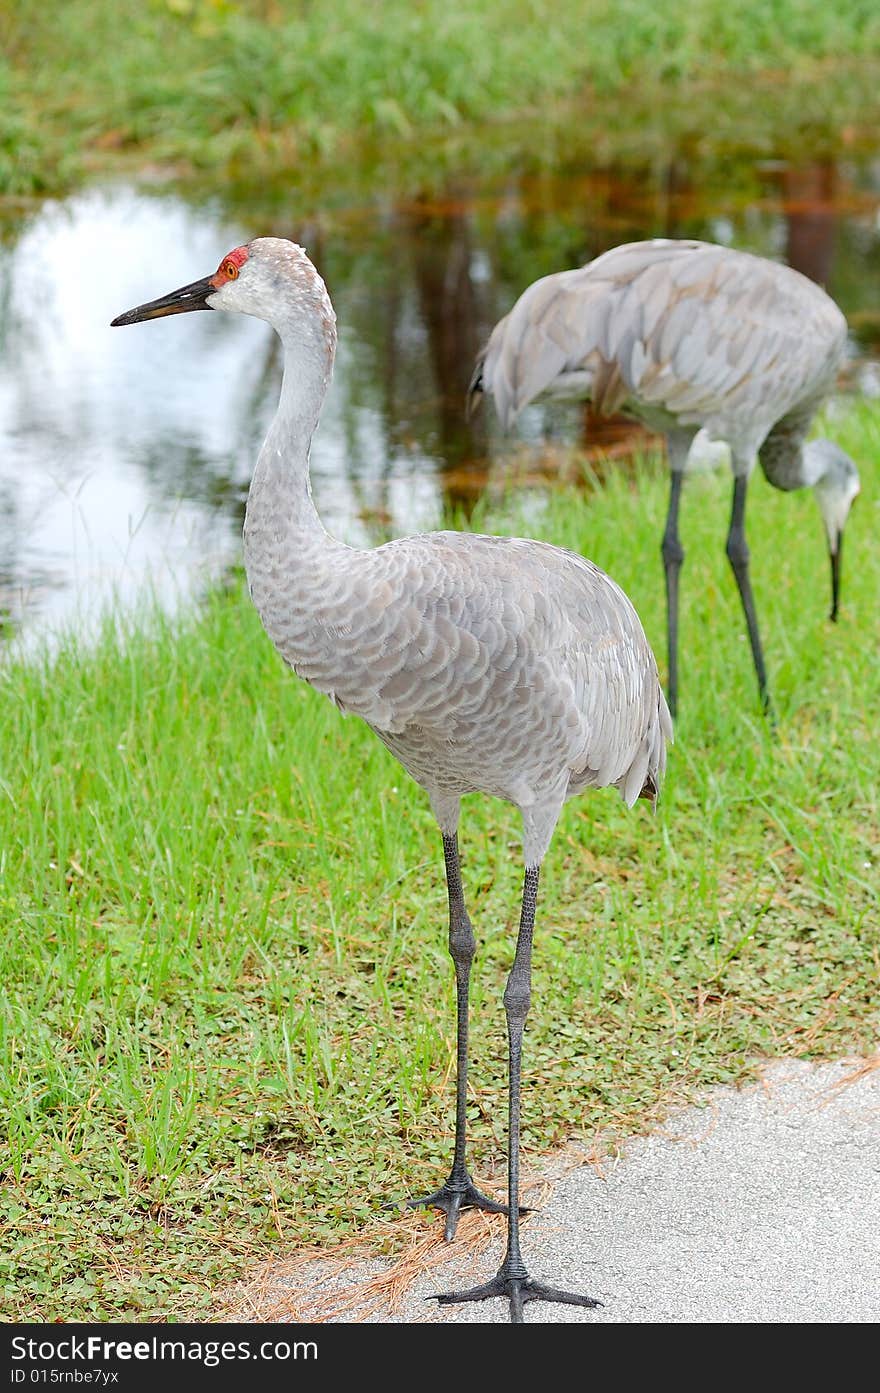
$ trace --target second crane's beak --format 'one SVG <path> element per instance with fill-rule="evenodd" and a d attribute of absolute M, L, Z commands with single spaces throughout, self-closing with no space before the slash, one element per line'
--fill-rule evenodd
<path fill-rule="evenodd" d="M 842 543 L 843 532 L 841 528 L 837 536 L 837 543 L 835 548 L 829 548 L 832 580 L 832 606 L 829 617 L 834 623 L 838 620 L 841 577 Z"/>
<path fill-rule="evenodd" d="M 212 308 L 207 302 L 207 297 L 217 292 L 217 286 L 213 284 L 213 278 L 204 278 L 120 315 L 111 322 L 111 327 L 123 326 L 150 319 L 199 310 L 207 310 Z"/>

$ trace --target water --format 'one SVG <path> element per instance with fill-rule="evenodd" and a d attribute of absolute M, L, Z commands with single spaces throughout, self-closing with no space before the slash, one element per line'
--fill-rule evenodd
<path fill-rule="evenodd" d="M 339 350 L 334 381 L 312 452 L 314 494 L 329 530 L 351 542 L 373 543 L 389 535 L 436 525 L 450 503 L 466 510 L 486 486 L 528 463 L 527 477 L 552 482 L 571 442 L 622 457 L 644 442 L 644 433 L 623 422 L 592 424 L 578 405 L 533 406 L 524 413 L 512 441 L 501 438 L 489 411 L 466 423 L 462 404 L 475 354 L 492 325 L 531 279 L 584 261 L 618 242 L 654 235 L 703 237 L 785 260 L 826 284 L 855 327 L 848 384 L 877 393 L 880 338 L 880 163 L 867 161 L 795 167 L 777 160 L 745 160 L 707 185 L 696 168 L 676 159 L 624 170 L 577 163 L 550 173 L 458 184 L 438 198 L 374 198 L 368 206 L 303 214 L 275 190 L 263 207 L 191 201 L 162 188 L 103 187 L 4 218 L 0 248 L 0 629 L 33 637 L 70 622 L 87 623 L 109 600 L 131 605 L 148 585 L 172 606 L 238 562 L 245 495 L 253 461 L 277 400 L 280 366 L 276 339 L 265 324 L 235 316 L 198 314 L 112 331 L 109 320 L 131 306 L 212 271 L 226 249 L 264 232 L 304 241 L 328 284 L 339 318 Z"/>

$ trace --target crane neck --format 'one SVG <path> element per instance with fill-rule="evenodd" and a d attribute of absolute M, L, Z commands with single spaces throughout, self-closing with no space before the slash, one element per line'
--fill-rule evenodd
<path fill-rule="evenodd" d="M 771 436 L 760 448 L 761 466 L 766 477 L 773 486 L 783 491 L 790 491 L 815 485 L 824 472 L 822 459 L 800 438 L 779 433 Z"/>
<path fill-rule="evenodd" d="M 760 446 L 759 457 L 763 473 L 773 486 L 783 491 L 788 491 L 815 486 L 825 474 L 828 467 L 824 447 L 815 442 L 804 443 L 818 404 L 818 399 L 811 399 L 789 413 L 774 425 Z"/>
<path fill-rule="evenodd" d="M 284 375 L 279 405 L 256 464 L 248 496 L 244 528 L 244 562 L 251 596 L 270 639 L 289 662 L 295 662 L 297 654 L 309 652 L 308 632 L 347 547 L 331 538 L 323 527 L 312 498 L 309 475 L 310 445 L 330 379 L 336 332 L 319 342 L 317 336 L 282 335 L 285 350 Z"/>
<path fill-rule="evenodd" d="M 322 333 L 320 327 L 297 324 L 288 331 L 280 330 L 284 349 L 284 371 L 279 404 L 258 458 L 249 491 L 245 524 L 246 565 L 249 553 L 267 532 L 276 543 L 282 534 L 292 537 L 309 535 L 329 541 L 312 498 L 309 469 L 310 447 L 331 377 L 335 346 L 335 333 Z"/>

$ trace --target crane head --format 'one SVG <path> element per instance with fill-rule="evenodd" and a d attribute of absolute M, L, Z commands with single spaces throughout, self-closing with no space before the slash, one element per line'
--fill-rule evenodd
<path fill-rule="evenodd" d="M 214 305 L 210 303 L 228 285 L 237 280 L 249 256 L 249 247 L 245 245 L 234 249 L 224 257 L 215 273 L 137 307 L 117 317 L 111 323 L 111 327 L 119 327 L 169 315 L 212 309 Z"/>
<path fill-rule="evenodd" d="M 818 439 L 806 444 L 805 453 L 809 458 L 810 471 L 816 475 L 813 490 L 823 518 L 828 544 L 832 577 L 832 604 L 829 618 L 836 622 L 838 617 L 841 579 L 842 541 L 844 529 L 853 503 L 860 492 L 860 480 L 856 463 L 838 446 L 828 439 Z"/>
<path fill-rule="evenodd" d="M 264 237 L 235 248 L 225 256 L 214 274 L 128 311 L 112 321 L 112 326 L 121 326 L 166 316 L 207 309 L 234 311 L 260 318 L 273 325 L 283 338 L 294 336 L 309 350 L 333 354 L 336 340 L 335 314 L 323 281 L 302 247 L 287 239 Z"/>

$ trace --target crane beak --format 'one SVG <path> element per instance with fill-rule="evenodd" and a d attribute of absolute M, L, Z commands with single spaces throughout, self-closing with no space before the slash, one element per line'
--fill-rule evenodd
<path fill-rule="evenodd" d="M 838 534 L 836 547 L 829 550 L 831 567 L 832 585 L 832 608 L 829 616 L 831 621 L 837 622 L 838 618 L 841 576 L 842 539 L 843 535 L 842 529 Z"/>
<path fill-rule="evenodd" d="M 484 391 L 482 377 L 483 361 L 478 359 L 467 390 L 465 402 L 465 417 L 468 421 L 473 417 L 481 402 Z"/>
<path fill-rule="evenodd" d="M 213 278 L 204 278 L 142 305 L 120 315 L 111 322 L 111 328 L 132 324 L 151 319 L 198 310 L 207 310 L 213 307 L 207 303 L 208 297 L 216 293 L 217 288 L 213 283 Z"/>

